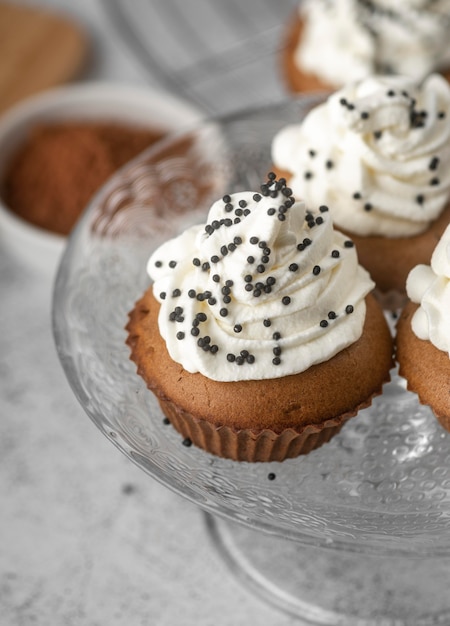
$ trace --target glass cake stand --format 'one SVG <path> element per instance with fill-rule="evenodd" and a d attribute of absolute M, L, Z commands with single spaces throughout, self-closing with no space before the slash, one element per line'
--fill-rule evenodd
<path fill-rule="evenodd" d="M 428 408 L 421 406 L 394 371 L 381 396 L 347 424 L 331 442 L 305 456 L 279 463 L 239 463 L 218 458 L 183 442 L 179 434 L 165 421 L 155 398 L 137 374 L 125 344 L 127 315 L 149 283 L 145 263 L 156 246 L 194 222 L 201 221 L 212 202 L 226 193 L 244 189 L 257 189 L 270 167 L 270 142 L 275 132 L 287 123 L 301 119 L 320 98 L 310 97 L 212 120 L 183 134 L 170 137 L 139 156 L 117 173 L 92 201 L 70 239 L 57 275 L 54 292 L 53 329 L 60 360 L 70 383 L 84 410 L 109 440 L 146 473 L 204 509 L 207 530 L 216 547 L 238 577 L 262 597 L 309 624 L 352 626 L 450 625 L 450 436 L 441 428 Z"/>

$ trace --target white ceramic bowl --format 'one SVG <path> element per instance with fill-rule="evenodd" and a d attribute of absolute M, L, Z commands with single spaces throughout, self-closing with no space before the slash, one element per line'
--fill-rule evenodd
<path fill-rule="evenodd" d="M 24 140 L 30 128 L 39 122 L 71 120 L 87 120 L 114 121 L 159 128 L 168 132 L 177 131 L 199 121 L 202 117 L 201 113 L 190 104 L 168 93 L 147 87 L 116 83 L 99 83 L 95 82 L 51 89 L 23 101 L 9 110 L 0 119 L 0 179 L 9 159 Z M 0 245 L 4 246 L 8 251 L 36 269 L 54 272 L 66 242 L 66 237 L 41 229 L 24 220 L 12 212 L 0 197 Z"/>

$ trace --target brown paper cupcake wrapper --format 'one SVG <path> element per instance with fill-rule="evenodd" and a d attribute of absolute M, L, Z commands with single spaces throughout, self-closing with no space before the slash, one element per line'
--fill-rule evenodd
<path fill-rule="evenodd" d="M 174 427 L 183 437 L 188 439 L 196 446 L 218 456 L 238 461 L 259 462 L 281 461 L 307 453 L 327 442 L 338 433 L 342 426 L 354 413 L 329 420 L 321 425 L 309 425 L 298 431 L 291 428 L 284 430 L 280 435 L 269 429 L 254 431 L 249 429 L 235 430 L 227 426 L 217 427 L 203 419 L 197 419 L 169 400 L 159 399 L 161 409 Z"/>

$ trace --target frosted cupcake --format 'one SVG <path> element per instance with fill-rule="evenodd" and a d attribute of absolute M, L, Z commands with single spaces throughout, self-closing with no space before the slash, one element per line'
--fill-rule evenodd
<path fill-rule="evenodd" d="M 419 265 L 410 272 L 407 282 L 407 292 L 411 301 L 405 308 L 399 320 L 397 328 L 397 357 L 400 367 L 400 374 L 406 378 L 409 389 L 417 393 L 421 402 L 430 406 L 444 428 L 450 431 L 450 227 L 448 225 L 432 256 L 431 265 Z"/>
<path fill-rule="evenodd" d="M 285 175 L 295 194 L 312 206 L 322 203 L 330 206 L 336 227 L 351 236 L 357 247 L 360 262 L 370 273 L 380 291 L 384 293 L 394 290 L 404 294 L 406 278 L 412 267 L 419 263 L 429 263 L 432 252 L 450 219 L 450 86 L 440 75 L 431 75 L 421 86 L 406 77 L 372 77 L 350 84 L 329 97 L 326 102 L 313 109 L 301 123 L 287 126 L 278 133 L 272 143 L 272 159 L 277 171 Z"/>
<path fill-rule="evenodd" d="M 128 343 L 139 373 L 158 398 L 163 411 L 181 435 L 213 454 L 241 461 L 266 461 L 279 460 L 305 453 L 329 440 L 361 408 L 369 405 L 388 377 L 392 361 L 392 342 L 382 311 L 370 293 L 374 285 L 365 270 L 358 264 L 355 248 L 348 238 L 334 229 L 326 206 L 311 211 L 294 199 L 290 189 L 271 175 L 259 191 L 226 195 L 212 205 L 205 224 L 194 226 L 154 251 L 147 265 L 153 283 L 130 314 Z"/>
<path fill-rule="evenodd" d="M 438 71 L 450 79 L 450 0 L 399 0 L 394 3 L 388 0 L 303 0 L 289 23 L 282 55 L 282 71 L 289 89 L 295 92 L 322 90 L 334 90 L 351 81 L 360 80 L 373 74 L 398 74 L 421 80 L 430 73 Z"/>

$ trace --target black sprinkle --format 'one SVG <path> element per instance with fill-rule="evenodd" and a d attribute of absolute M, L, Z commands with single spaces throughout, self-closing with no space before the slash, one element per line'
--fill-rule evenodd
<path fill-rule="evenodd" d="M 338 250 L 333 250 L 331 254 L 332 257 L 335 258 L 339 258 L 340 256 L 340 254 Z"/>
<path fill-rule="evenodd" d="M 353 195 L 353 199 L 357 200 L 360 199 L 361 199 L 361 193 L 357 192 L 356 191 Z"/>
<path fill-rule="evenodd" d="M 228 314 L 228 309 L 224 307 L 225 308 L 220 309 L 220 311 L 219 312 L 222 317 L 226 317 Z"/>
<path fill-rule="evenodd" d="M 250 241 L 251 244 L 257 244 L 259 240 L 258 237 L 254 236 L 252 237 L 251 237 L 249 241 Z"/>
<path fill-rule="evenodd" d="M 294 263 L 293 263 L 289 265 L 289 270 L 292 272 L 296 272 L 298 269 L 298 264 Z"/>
<path fill-rule="evenodd" d="M 263 324 L 265 327 L 269 327 L 271 326 L 271 322 L 270 319 L 264 319 Z"/>
<path fill-rule="evenodd" d="M 440 183 L 440 179 L 438 178 L 432 178 L 430 181 L 430 185 L 433 186 L 439 185 Z"/>
<path fill-rule="evenodd" d="M 354 242 L 351 240 L 347 240 L 344 242 L 344 246 L 347 248 L 353 248 L 354 246 Z"/>
<path fill-rule="evenodd" d="M 320 266 L 316 265 L 315 265 L 312 271 L 315 276 L 319 275 L 321 270 Z"/>
<path fill-rule="evenodd" d="M 222 199 L 224 203 L 228 203 L 231 202 L 231 196 L 227 194 L 228 195 L 224 195 Z"/>
<path fill-rule="evenodd" d="M 160 266 L 161 268 L 163 264 L 162 263 L 162 262 L 158 260 L 158 261 L 155 262 L 155 266 L 159 268 Z"/>
<path fill-rule="evenodd" d="M 332 160 L 327 160 L 325 164 L 327 169 L 332 169 L 334 166 L 334 164 Z"/>
<path fill-rule="evenodd" d="M 416 202 L 420 205 L 422 205 L 423 204 L 425 199 L 423 195 L 421 194 L 420 194 L 416 196 Z"/>
<path fill-rule="evenodd" d="M 364 206 L 364 210 L 368 212 L 372 210 L 373 207 L 371 203 L 365 203 Z"/>
<path fill-rule="evenodd" d="M 177 264 L 177 262 L 173 260 L 172 259 L 169 263 L 169 267 L 171 268 L 175 268 Z"/>
<path fill-rule="evenodd" d="M 270 472 L 267 477 L 269 481 L 270 480 L 271 481 L 275 480 L 276 476 L 276 474 L 272 472 Z"/>
<path fill-rule="evenodd" d="M 291 302 L 291 298 L 288 296 L 284 296 L 281 301 L 283 305 L 289 305 Z"/>
<path fill-rule="evenodd" d="M 168 425 L 170 424 L 170 420 L 166 417 L 164 417 L 163 420 L 162 419 L 164 425 Z"/>
<path fill-rule="evenodd" d="M 351 305 L 347 305 L 345 309 L 345 311 L 348 315 L 349 314 L 353 313 L 354 309 L 355 308 Z"/>
<path fill-rule="evenodd" d="M 161 292 L 160 295 L 160 297 L 163 301 L 166 297 L 166 292 Z"/>
<path fill-rule="evenodd" d="M 330 311 L 328 314 L 328 318 L 331 320 L 333 320 L 337 318 L 337 314 L 333 311 Z"/>
<path fill-rule="evenodd" d="M 362 113 L 361 111 L 361 118 L 364 119 L 368 119 L 369 117 L 369 113 L 367 111 L 363 111 Z"/>
<path fill-rule="evenodd" d="M 235 356 L 234 354 L 230 353 L 228 353 L 227 356 L 227 361 L 232 362 L 234 362 L 236 357 Z"/>
<path fill-rule="evenodd" d="M 186 438 L 182 440 L 182 444 L 186 447 L 190 447 L 192 444 L 192 442 L 190 438 Z"/>
<path fill-rule="evenodd" d="M 235 333 L 240 333 L 242 330 L 242 325 L 238 324 L 236 324 L 233 329 Z"/>
<path fill-rule="evenodd" d="M 322 205 L 319 207 L 319 211 L 322 213 L 325 213 L 329 211 L 329 210 L 328 206 L 324 205 Z"/>
<path fill-rule="evenodd" d="M 194 289 L 190 289 L 188 292 L 188 296 L 191 298 L 195 298 L 196 296 L 196 291 Z"/>
<path fill-rule="evenodd" d="M 279 357 L 275 357 L 272 359 L 272 363 L 275 365 L 279 365 L 281 363 L 281 359 Z"/>
<path fill-rule="evenodd" d="M 181 294 L 181 290 L 177 288 L 175 289 L 174 289 L 172 293 L 172 297 L 179 297 Z"/>
<path fill-rule="evenodd" d="M 322 328 L 326 328 L 328 325 L 329 324 L 327 320 L 322 320 L 320 321 L 320 325 Z"/>
<path fill-rule="evenodd" d="M 437 157 L 433 157 L 431 161 L 430 160 L 429 169 L 432 171 L 436 170 L 439 165 L 440 159 Z"/>
<path fill-rule="evenodd" d="M 201 263 L 200 259 L 196 258 L 193 258 L 192 262 L 194 266 L 200 266 L 201 264 Z"/>
<path fill-rule="evenodd" d="M 176 338 L 179 340 L 181 340 L 185 338 L 185 333 L 181 331 L 179 331 L 178 333 L 177 331 Z"/>

